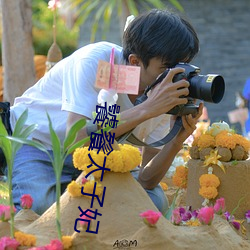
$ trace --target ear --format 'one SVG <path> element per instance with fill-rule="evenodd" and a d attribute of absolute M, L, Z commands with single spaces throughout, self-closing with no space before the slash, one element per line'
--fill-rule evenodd
<path fill-rule="evenodd" d="M 138 55 L 132 54 L 130 54 L 128 60 L 129 58 L 129 64 L 133 66 L 140 66 L 140 59 L 136 56 Z"/>

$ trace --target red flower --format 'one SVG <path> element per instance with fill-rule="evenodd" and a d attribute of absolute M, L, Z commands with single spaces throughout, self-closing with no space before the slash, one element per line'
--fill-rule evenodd
<path fill-rule="evenodd" d="M 3 221 L 8 221 L 10 218 L 11 217 L 10 212 L 10 207 L 11 206 L 5 205 L 0 204 L 0 220 Z M 14 213 L 16 210 L 14 206 L 14 208 Z"/>
<path fill-rule="evenodd" d="M 198 218 L 201 223 L 207 225 L 211 225 L 212 221 L 214 217 L 214 208 L 212 207 L 204 207 L 199 210 L 197 218 Z"/>
<path fill-rule="evenodd" d="M 30 209 L 32 207 L 33 201 L 32 197 L 28 194 L 24 194 L 21 198 L 21 207 L 24 209 Z"/>
<path fill-rule="evenodd" d="M 152 210 L 148 210 L 142 213 L 140 213 L 140 217 L 142 217 L 145 224 L 149 225 L 150 226 L 155 226 L 157 222 L 162 215 L 161 212 L 157 212 Z"/>
<path fill-rule="evenodd" d="M 3 237 L 1 238 L 0 239 L 0 249 L 3 249 L 16 250 L 19 245 L 20 245 L 18 241 L 15 239 L 13 239 L 9 237 Z"/>
<path fill-rule="evenodd" d="M 217 199 L 215 204 L 214 206 L 214 210 L 217 214 L 221 215 L 225 210 L 225 200 L 224 198 L 221 198 Z"/>

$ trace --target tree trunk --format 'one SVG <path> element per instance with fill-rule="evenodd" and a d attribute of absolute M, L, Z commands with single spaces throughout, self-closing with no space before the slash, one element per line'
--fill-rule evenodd
<path fill-rule="evenodd" d="M 4 71 L 4 100 L 13 103 L 15 97 L 19 96 L 29 87 L 35 83 L 35 78 L 34 55 L 34 51 L 32 41 L 32 9 L 31 4 L 32 0 L 1 0 L 2 6 L 2 24 L 3 28 L 2 39 L 2 55 Z"/>

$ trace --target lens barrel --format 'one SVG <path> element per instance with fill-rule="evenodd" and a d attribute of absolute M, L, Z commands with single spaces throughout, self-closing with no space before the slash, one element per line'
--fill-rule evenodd
<path fill-rule="evenodd" d="M 189 89 L 189 97 L 191 97 L 195 99 L 199 99 L 203 100 L 207 102 L 215 103 L 219 103 L 222 99 L 224 95 L 225 89 L 225 83 L 223 77 L 219 75 L 213 74 L 209 74 L 207 75 L 195 75 L 189 78 L 188 80 L 190 84 Z"/>

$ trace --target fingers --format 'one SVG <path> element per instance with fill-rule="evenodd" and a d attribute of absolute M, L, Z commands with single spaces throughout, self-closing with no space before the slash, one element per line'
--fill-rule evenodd
<path fill-rule="evenodd" d="M 201 117 L 204 105 L 203 103 L 200 103 L 198 109 L 198 113 L 194 115 L 193 114 L 189 114 L 185 116 L 182 116 L 182 121 L 184 129 L 188 129 L 187 130 L 191 129 L 193 132 L 196 128 L 196 125 L 200 117 Z"/>

